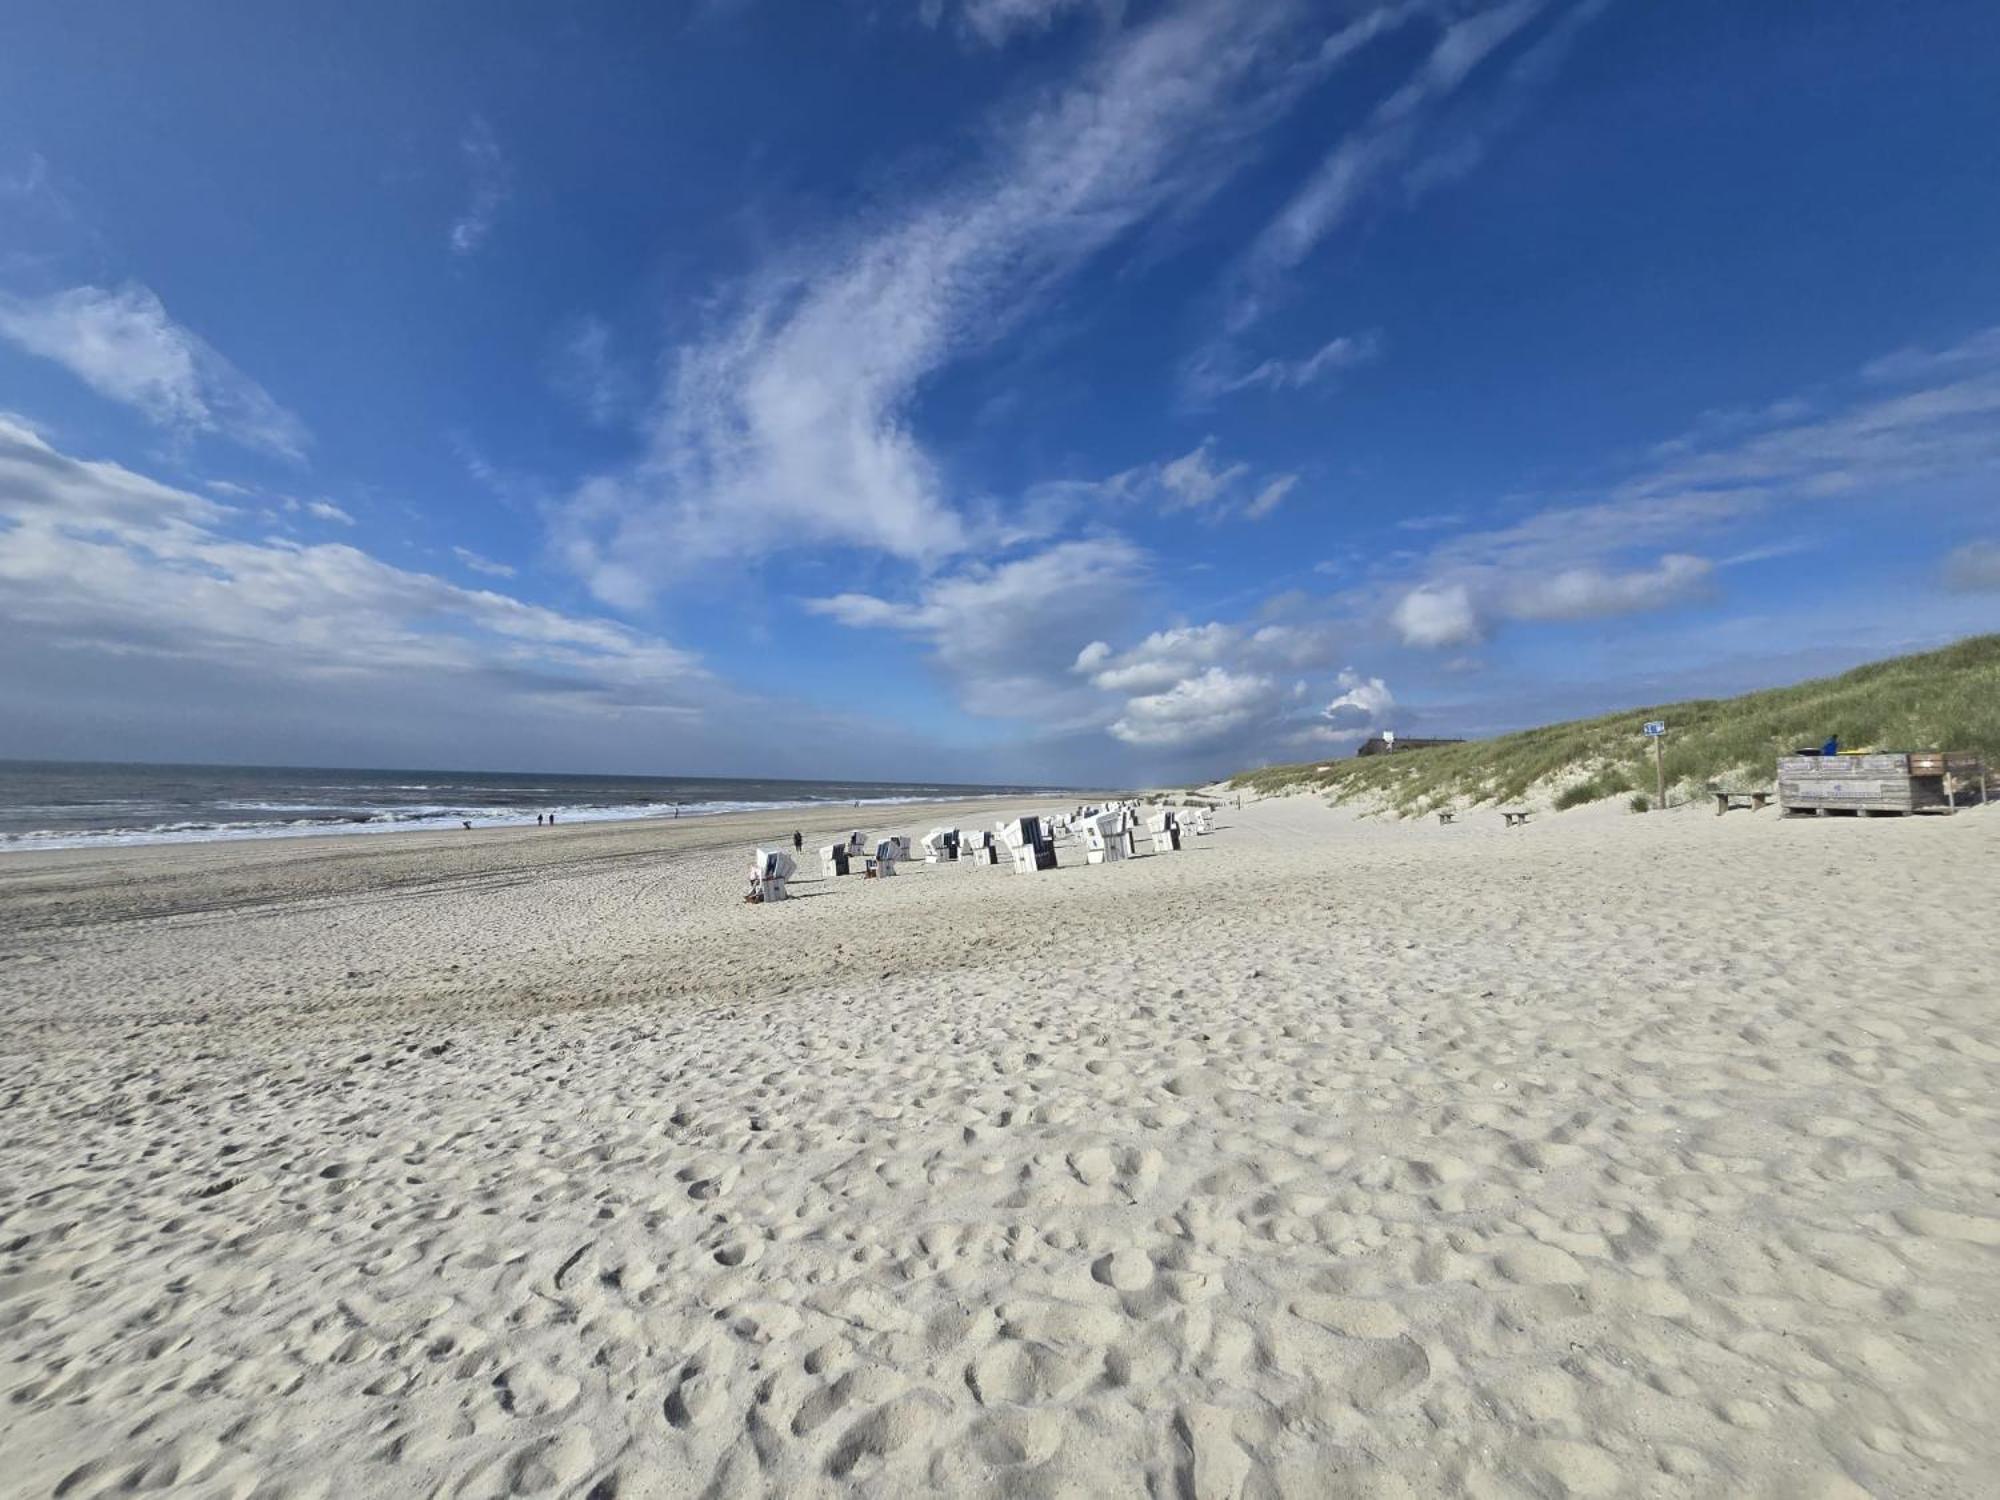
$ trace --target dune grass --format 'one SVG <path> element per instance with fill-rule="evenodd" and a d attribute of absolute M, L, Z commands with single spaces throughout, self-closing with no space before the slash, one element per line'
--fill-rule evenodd
<path fill-rule="evenodd" d="M 1445 807 L 1508 802 L 1546 795 L 1558 811 L 1609 797 L 1652 798 L 1655 781 L 1650 748 L 1639 727 L 1653 718 L 1669 723 L 1663 758 L 1671 803 L 1712 783 L 1748 789 L 1772 784 L 1776 755 L 1838 735 L 1844 748 L 1933 749 L 1982 752 L 1990 767 L 2000 768 L 2000 633 L 1966 639 L 1941 650 L 1878 662 L 1832 677 L 1722 700 L 1705 699 L 1652 706 L 1460 744 L 1381 756 L 1270 766 L 1237 775 L 1231 786 L 1261 794 L 1300 789 L 1321 789 L 1338 801 L 1366 797 L 1403 816 Z"/>

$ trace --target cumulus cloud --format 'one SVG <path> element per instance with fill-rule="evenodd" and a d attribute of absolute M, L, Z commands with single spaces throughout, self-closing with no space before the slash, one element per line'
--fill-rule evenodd
<path fill-rule="evenodd" d="M 1396 700 L 1384 679 L 1378 676 L 1365 678 L 1350 668 L 1340 672 L 1337 681 L 1343 691 L 1323 708 L 1322 716 L 1335 725 L 1350 729 L 1377 726 L 1396 710 Z"/>
<path fill-rule="evenodd" d="M 854 628 L 894 630 L 925 643 L 966 708 L 985 715 L 1039 720 L 1043 729 L 1070 728 L 1093 721 L 1102 700 L 1078 685 L 1073 674 L 1079 639 L 1090 640 L 1124 624 L 1135 606 L 1135 591 L 1146 569 L 1143 554 L 1122 539 L 1108 537 L 1063 542 L 1040 552 L 931 579 L 903 602 L 857 592 L 806 601 L 806 609 Z"/>
<path fill-rule="evenodd" d="M 1107 727 L 1113 736 L 1128 744 L 1161 751 L 1217 749 L 1233 737 L 1253 748 L 1260 736 L 1276 736 L 1283 721 L 1301 711 L 1305 682 L 1286 684 L 1288 674 L 1324 668 L 1338 649 L 1334 630 L 1326 621 L 1260 625 L 1216 621 L 1157 630 L 1122 652 L 1096 639 L 1079 651 L 1071 669 L 1100 692 L 1122 699 Z"/>
<path fill-rule="evenodd" d="M 1285 689 L 1269 677 L 1211 667 L 1160 692 L 1131 698 L 1109 729 L 1114 736 L 1129 744 L 1158 748 L 1176 748 L 1217 741 L 1271 714 L 1285 702 Z"/>
<path fill-rule="evenodd" d="M 1947 586 L 1957 591 L 1970 592 L 2000 591 L 2000 541 L 1981 540 L 1968 543 L 1954 550 L 1947 558 L 1944 571 Z"/>
<path fill-rule="evenodd" d="M 1198 0 L 1113 36 L 1070 87 L 1000 117 L 987 158 L 969 175 L 849 236 L 816 243 L 761 270 L 725 299 L 716 323 L 673 355 L 643 463 L 584 483 L 563 510 L 556 540 L 563 555 L 601 596 L 628 604 L 644 597 L 659 579 L 720 559 L 821 544 L 858 546 L 933 566 L 966 547 L 969 532 L 942 471 L 911 424 L 916 398 L 940 370 L 989 342 L 1114 242 L 1209 179 L 1246 131 L 1269 120 L 1274 51 L 1300 15 L 1290 2 L 1245 8 Z"/>
<path fill-rule="evenodd" d="M 1620 571 L 1591 567 L 1572 567 L 1542 578 L 1519 580 L 1509 587 L 1500 607 L 1512 618 L 1535 620 L 1573 620 L 1654 610 L 1684 601 L 1704 590 L 1712 578 L 1715 567 L 1704 558 L 1683 554 L 1667 554 L 1651 567 Z"/>
<path fill-rule="evenodd" d="M 487 121 L 475 116 L 468 124 L 459 144 L 470 180 L 469 197 L 465 207 L 450 228 L 449 241 L 454 253 L 461 256 L 473 254 L 487 241 L 511 192 L 511 169 Z"/>
<path fill-rule="evenodd" d="M 1483 633 L 1469 588 L 1462 584 L 1420 586 L 1406 593 L 1393 608 L 1389 619 L 1407 645 L 1426 648 L 1460 646 L 1477 642 Z"/>
<path fill-rule="evenodd" d="M 301 458 L 309 439 L 303 423 L 189 329 L 175 322 L 152 290 L 133 282 L 115 289 L 84 285 L 35 298 L 0 295 L 0 336 L 29 353 L 58 363 L 99 394 L 133 408 L 155 425 L 181 437 L 212 434 L 295 461 Z"/>

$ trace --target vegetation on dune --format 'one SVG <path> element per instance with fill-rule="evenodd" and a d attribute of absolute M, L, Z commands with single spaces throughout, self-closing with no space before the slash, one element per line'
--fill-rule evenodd
<path fill-rule="evenodd" d="M 1722 700 L 1696 700 L 1642 708 L 1460 744 L 1368 757 L 1271 766 L 1236 775 L 1232 787 L 1261 794 L 1306 789 L 1322 790 L 1339 801 L 1366 797 L 1403 816 L 1468 804 L 1505 803 L 1544 793 L 1558 810 L 1629 794 L 1633 810 L 1649 805 L 1655 781 L 1651 747 L 1640 731 L 1646 720 L 1667 721 L 1664 764 L 1670 803 L 1712 784 L 1745 788 L 1771 786 L 1776 756 L 1838 735 L 1843 748 L 1932 749 L 1980 752 L 1992 768 L 2000 769 L 2000 633 L 1966 639 L 1942 650 L 1872 663 L 1841 675 Z"/>

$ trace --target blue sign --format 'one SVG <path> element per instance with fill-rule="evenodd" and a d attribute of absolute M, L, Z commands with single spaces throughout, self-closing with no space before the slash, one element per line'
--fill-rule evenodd
<path fill-rule="evenodd" d="M 1666 731 L 1666 724 L 1662 721 L 1648 721 L 1642 727 L 1643 733 L 1650 737 L 1656 737 L 1663 736 Z"/>

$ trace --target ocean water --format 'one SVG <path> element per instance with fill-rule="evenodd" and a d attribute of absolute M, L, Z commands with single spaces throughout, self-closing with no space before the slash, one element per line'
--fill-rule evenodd
<path fill-rule="evenodd" d="M 554 813 L 559 823 L 698 816 L 725 812 L 846 805 L 888 805 L 978 795 L 1039 793 L 1036 787 L 711 778 L 0 761 L 0 851 L 437 828 L 470 821 L 475 827 L 533 824 L 538 814 Z"/>

